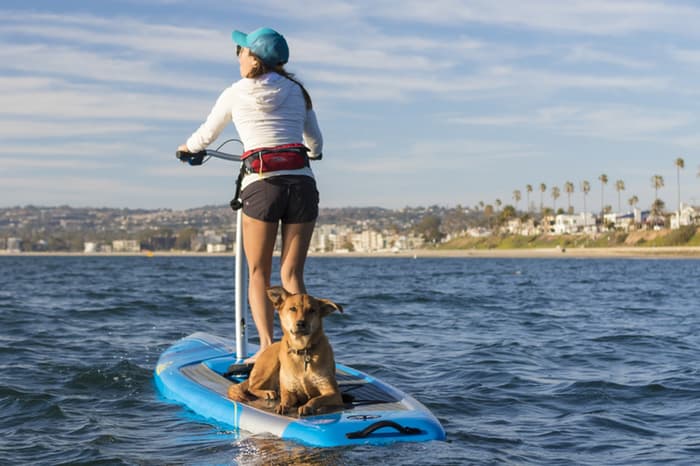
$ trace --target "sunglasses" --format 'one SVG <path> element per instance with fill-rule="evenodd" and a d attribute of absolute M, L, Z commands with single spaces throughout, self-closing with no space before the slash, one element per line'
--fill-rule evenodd
<path fill-rule="evenodd" d="M 240 56 L 241 50 L 243 48 L 239 45 L 237 45 L 236 48 L 236 56 Z"/>

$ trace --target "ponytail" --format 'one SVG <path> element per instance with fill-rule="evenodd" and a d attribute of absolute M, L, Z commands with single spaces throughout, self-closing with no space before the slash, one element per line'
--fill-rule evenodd
<path fill-rule="evenodd" d="M 246 78 L 254 78 L 269 72 L 275 72 L 298 85 L 301 89 L 305 100 L 307 110 L 312 109 L 312 101 L 310 95 L 301 82 L 296 79 L 292 73 L 287 72 L 281 64 L 274 67 L 270 67 L 264 63 L 260 58 L 252 54 L 256 59 L 256 65 Z"/>
<path fill-rule="evenodd" d="M 305 88 L 302 83 L 295 79 L 293 74 L 289 73 L 281 66 L 278 66 L 274 71 L 286 78 L 295 83 L 301 88 L 306 104 L 307 111 L 308 110 L 312 109 L 312 103 L 311 98 L 308 92 Z"/>

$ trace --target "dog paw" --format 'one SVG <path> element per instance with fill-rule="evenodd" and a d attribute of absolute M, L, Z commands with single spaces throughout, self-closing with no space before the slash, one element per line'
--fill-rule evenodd
<path fill-rule="evenodd" d="M 315 414 L 316 410 L 313 406 L 305 405 L 303 405 L 298 408 L 298 415 L 301 416 L 309 416 Z"/>
<path fill-rule="evenodd" d="M 245 401 L 245 397 L 238 386 L 237 385 L 233 385 L 228 388 L 227 395 L 229 399 L 236 401 Z"/>
<path fill-rule="evenodd" d="M 264 391 L 261 397 L 268 401 L 272 401 L 277 400 L 278 396 L 277 392 L 273 390 L 268 390 L 270 391 Z"/>
<path fill-rule="evenodd" d="M 286 415 L 289 410 L 289 406 L 280 404 L 276 407 L 275 411 L 277 414 Z"/>

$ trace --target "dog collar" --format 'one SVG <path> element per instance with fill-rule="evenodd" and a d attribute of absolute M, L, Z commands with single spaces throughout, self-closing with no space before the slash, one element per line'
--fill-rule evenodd
<path fill-rule="evenodd" d="M 311 350 L 316 345 L 310 345 L 300 350 L 289 348 L 287 353 L 293 353 L 299 356 L 303 356 L 304 364 L 304 370 L 306 370 L 312 358 L 312 354 Z"/>

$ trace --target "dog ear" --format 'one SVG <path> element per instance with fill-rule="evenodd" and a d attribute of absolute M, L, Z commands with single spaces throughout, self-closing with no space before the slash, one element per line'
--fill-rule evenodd
<path fill-rule="evenodd" d="M 343 309 L 342 306 L 328 299 L 316 298 L 320 306 L 321 313 L 324 317 L 337 310 L 338 312 L 343 313 Z"/>
<path fill-rule="evenodd" d="M 290 294 L 290 293 L 280 286 L 274 286 L 276 287 L 271 287 L 267 289 L 267 295 L 273 305 L 274 309 L 279 309 L 285 300 Z"/>

